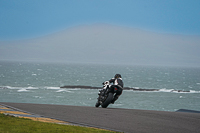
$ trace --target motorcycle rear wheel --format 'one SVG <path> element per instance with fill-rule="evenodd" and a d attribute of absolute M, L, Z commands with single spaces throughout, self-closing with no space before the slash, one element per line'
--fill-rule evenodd
<path fill-rule="evenodd" d="M 103 107 L 101 108 L 107 108 L 107 107 L 111 102 L 113 99 L 113 93 L 109 93 L 107 98 L 101 106 Z"/>

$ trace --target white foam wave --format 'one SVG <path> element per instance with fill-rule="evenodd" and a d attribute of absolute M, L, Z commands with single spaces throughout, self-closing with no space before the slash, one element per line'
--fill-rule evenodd
<path fill-rule="evenodd" d="M 60 87 L 46 87 L 48 86 L 44 87 L 46 89 L 58 90 L 62 90 L 61 89 Z M 70 90 L 68 91 L 73 90 L 80 90 L 80 88 L 76 88 L 68 89 L 69 88 L 65 89 L 67 88 L 63 89 L 64 90 Z"/>
<path fill-rule="evenodd" d="M 29 90 L 34 89 L 38 89 L 38 87 L 30 87 L 32 86 L 26 87 L 19 87 L 5 86 L 0 86 L 0 89 L 20 89 L 18 90 L 25 89 Z"/>
<path fill-rule="evenodd" d="M 140 87 L 134 87 L 132 88 L 139 89 L 140 89 Z"/>
<path fill-rule="evenodd" d="M 174 89 L 170 89 L 162 88 L 164 89 L 160 89 L 157 91 L 162 92 L 170 92 L 174 91 Z"/>
<path fill-rule="evenodd" d="M 7 89 L 11 86 L 0 86 L 0 89 Z"/>
<path fill-rule="evenodd" d="M 165 88 L 159 89 L 151 89 L 153 88 L 146 89 L 142 89 L 138 87 L 133 87 L 134 89 L 134 91 L 139 92 L 137 91 L 142 92 L 146 92 L 150 93 L 155 92 L 159 92 L 174 93 L 200 93 L 200 91 L 196 90 L 182 90 L 170 89 Z M 126 91 L 133 91 L 131 90 L 123 90 Z M 190 89 L 191 89 L 194 87 L 190 87 Z"/>
<path fill-rule="evenodd" d="M 40 89 L 37 87 L 33 87 L 29 86 L 31 87 L 27 87 L 27 89 Z"/>
<path fill-rule="evenodd" d="M 177 93 L 200 93 L 200 91 L 192 90 L 184 91 L 186 90 L 180 90 L 170 89 L 162 88 L 164 89 L 160 89 L 159 92 L 164 92 Z"/>
<path fill-rule="evenodd" d="M 55 92 L 64 92 L 66 90 L 63 89 L 61 89 L 59 90 Z"/>
<path fill-rule="evenodd" d="M 5 86 L 1 86 L 0 88 L 3 89 L 19 89 L 23 87 L 17 87 Z"/>
<path fill-rule="evenodd" d="M 30 91 L 24 88 L 21 89 L 19 89 L 18 92 L 25 92 Z"/>
<path fill-rule="evenodd" d="M 60 89 L 57 91 L 55 92 L 64 92 L 75 93 L 71 91 L 70 91 L 67 89 Z"/>
<path fill-rule="evenodd" d="M 190 93 L 200 93 L 200 91 L 190 90 Z"/>
<path fill-rule="evenodd" d="M 55 90 L 53 89 L 58 90 L 61 88 L 59 87 L 45 87 L 44 88 L 48 89 L 52 89 Z"/>

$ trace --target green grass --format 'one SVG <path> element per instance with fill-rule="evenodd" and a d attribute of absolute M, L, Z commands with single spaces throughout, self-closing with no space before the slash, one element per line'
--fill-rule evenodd
<path fill-rule="evenodd" d="M 115 132 L 104 130 L 99 129 L 84 127 L 67 125 L 56 124 L 43 122 L 35 121 L 29 119 L 21 118 L 16 117 L 2 114 L 0 114 L 0 133 L 78 133 L 76 132 L 83 133 L 91 133 L 95 132 L 100 133 L 113 133 Z"/>

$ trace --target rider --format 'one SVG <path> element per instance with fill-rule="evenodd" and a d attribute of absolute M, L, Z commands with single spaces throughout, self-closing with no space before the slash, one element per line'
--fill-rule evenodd
<path fill-rule="evenodd" d="M 113 77 L 115 78 L 110 79 L 109 82 L 114 84 L 109 88 L 112 88 L 117 90 L 116 95 L 115 93 L 114 98 L 111 102 L 113 105 L 114 103 L 122 93 L 123 89 L 123 83 L 122 78 L 120 74 L 117 74 Z"/>

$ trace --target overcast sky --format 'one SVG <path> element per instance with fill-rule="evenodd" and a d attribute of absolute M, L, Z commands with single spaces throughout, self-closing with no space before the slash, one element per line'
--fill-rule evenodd
<path fill-rule="evenodd" d="M 161 65 L 200 66 L 200 0 L 122 0 L 48 0 L 31 0 L 27 1 L 21 0 L 0 0 L 0 60 L 37 61 L 67 62 L 104 63 L 132 64 Z"/>

